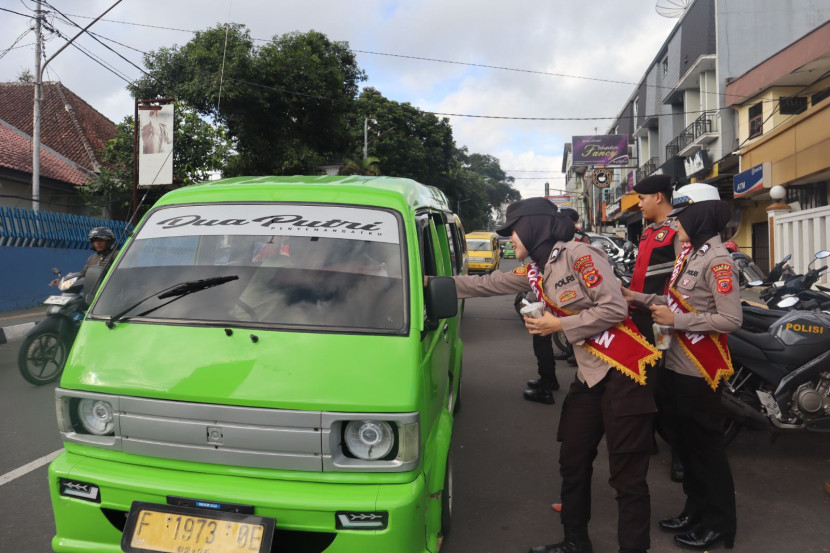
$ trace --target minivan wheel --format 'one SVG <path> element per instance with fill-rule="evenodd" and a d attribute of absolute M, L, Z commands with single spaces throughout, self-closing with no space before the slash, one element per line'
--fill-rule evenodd
<path fill-rule="evenodd" d="M 445 472 L 444 485 L 441 497 L 441 532 L 444 540 L 446 540 L 451 530 L 452 509 L 453 465 L 451 452 L 449 452 L 447 458 L 447 464 Z"/>

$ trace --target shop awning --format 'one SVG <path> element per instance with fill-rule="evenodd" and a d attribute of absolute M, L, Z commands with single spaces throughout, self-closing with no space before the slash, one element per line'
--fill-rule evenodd
<path fill-rule="evenodd" d="M 638 194 L 634 193 L 630 193 L 622 196 L 621 199 L 621 212 L 630 211 L 639 211 L 638 205 L 639 203 L 639 199 Z"/>

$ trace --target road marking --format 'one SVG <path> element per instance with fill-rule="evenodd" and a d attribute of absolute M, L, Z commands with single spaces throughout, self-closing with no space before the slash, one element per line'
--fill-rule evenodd
<path fill-rule="evenodd" d="M 41 467 L 49 463 L 62 453 L 64 449 L 60 449 L 33 461 L 27 464 L 0 476 L 0 486 L 4 485 Z"/>

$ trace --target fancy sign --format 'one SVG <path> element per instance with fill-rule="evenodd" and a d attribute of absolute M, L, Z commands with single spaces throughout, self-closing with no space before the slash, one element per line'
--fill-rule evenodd
<path fill-rule="evenodd" d="M 572 166 L 624 166 L 629 162 L 628 143 L 628 135 L 617 135 L 572 136 L 573 152 Z"/>

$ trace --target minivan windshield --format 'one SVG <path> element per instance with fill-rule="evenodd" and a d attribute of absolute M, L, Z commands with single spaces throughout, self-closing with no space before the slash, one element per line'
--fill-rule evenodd
<path fill-rule="evenodd" d="M 122 320 L 148 319 L 223 324 L 277 325 L 335 331 L 404 333 L 407 325 L 405 269 L 399 218 L 389 211 L 348 206 L 283 204 L 212 204 L 165 207 L 150 214 L 117 264 L 91 310 L 91 317 L 108 319 L 118 314 Z M 223 284 L 187 294 L 163 294 L 172 287 L 190 286 L 206 279 L 220 279 Z"/>
<path fill-rule="evenodd" d="M 467 247 L 468 251 L 492 251 L 492 244 L 490 240 L 484 239 L 467 239 Z"/>

